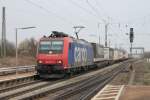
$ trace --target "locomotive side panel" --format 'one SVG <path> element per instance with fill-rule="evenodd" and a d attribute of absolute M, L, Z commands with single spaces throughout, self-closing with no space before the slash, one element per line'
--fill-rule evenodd
<path fill-rule="evenodd" d="M 69 47 L 68 58 L 69 64 L 71 67 L 75 67 L 86 66 L 94 64 L 93 63 L 93 50 L 91 46 L 91 45 L 84 43 L 77 42 L 73 42 L 69 44 L 71 45 Z"/>

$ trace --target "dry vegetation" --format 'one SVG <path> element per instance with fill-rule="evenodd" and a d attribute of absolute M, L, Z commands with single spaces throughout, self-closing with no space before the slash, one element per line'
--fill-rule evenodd
<path fill-rule="evenodd" d="M 150 63 L 149 63 L 145 61 L 143 63 L 139 64 L 136 66 L 135 65 L 135 70 L 136 74 L 135 75 L 135 79 L 134 84 L 137 85 L 150 85 Z"/>
<path fill-rule="evenodd" d="M 23 40 L 20 44 L 19 42 L 18 49 L 18 56 L 19 54 L 18 61 L 18 66 L 31 65 L 36 64 L 35 58 L 37 50 L 37 41 L 33 38 L 29 39 L 27 39 Z M 16 49 L 14 44 L 8 41 L 6 43 L 6 57 L 4 57 L 0 55 L 0 67 L 5 67 L 5 66 L 9 67 L 17 65 L 16 64 L 15 55 L 15 51 Z M 2 49 L 0 47 L 0 52 L 1 54 L 1 49 L 2 51 L 2 53 L 4 49 Z"/>
<path fill-rule="evenodd" d="M 133 81 L 133 85 L 150 85 L 150 63 L 146 62 L 146 60 L 143 61 L 139 63 L 134 64 L 133 69 L 134 67 L 135 72 L 135 76 Z M 128 72 L 123 72 L 118 75 L 111 83 L 111 84 L 118 85 L 127 85 L 130 79 L 131 75 L 131 71 L 126 71 Z"/>
<path fill-rule="evenodd" d="M 18 66 L 31 65 L 35 65 L 36 63 L 36 61 L 34 57 L 24 56 L 20 56 L 18 59 Z M 4 66 L 8 67 L 11 67 L 16 65 L 15 60 L 16 62 L 15 57 L 7 57 L 2 59 L 1 57 L 0 62 L 0 67 L 6 67 Z"/>

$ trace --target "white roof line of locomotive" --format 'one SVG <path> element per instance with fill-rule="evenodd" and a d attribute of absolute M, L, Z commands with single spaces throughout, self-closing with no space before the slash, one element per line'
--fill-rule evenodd
<path fill-rule="evenodd" d="M 74 39 L 72 40 L 78 43 L 89 45 L 91 43 L 83 39 L 77 39 L 73 37 L 69 36 L 67 37 Z M 39 40 L 43 40 L 46 39 L 44 40 L 53 39 L 63 39 L 65 37 L 43 37 Z"/>

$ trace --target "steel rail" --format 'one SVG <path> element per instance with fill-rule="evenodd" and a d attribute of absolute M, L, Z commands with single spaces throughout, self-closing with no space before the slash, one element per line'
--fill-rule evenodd
<path fill-rule="evenodd" d="M 39 87 L 31 87 L 27 89 L 23 89 L 22 87 L 23 85 L 22 86 L 18 87 L 16 87 L 18 89 L 16 93 L 15 88 L 15 86 L 13 87 L 14 89 L 13 89 L 15 93 L 12 93 L 12 92 L 9 87 L 8 92 L 7 91 L 7 89 L 4 90 L 6 91 L 5 95 L 1 95 L 0 99 L 5 99 L 10 98 L 8 99 L 14 100 L 19 99 L 24 100 L 36 98 L 40 96 L 40 97 L 44 95 L 44 96 L 47 95 L 52 92 L 54 93 L 59 91 L 61 90 L 65 90 L 70 88 L 71 87 L 76 87 L 75 89 L 77 90 L 77 86 L 80 87 L 84 86 L 84 89 L 88 87 L 91 87 L 93 84 L 96 85 L 100 82 L 101 83 L 103 82 L 110 77 L 114 75 L 111 75 L 115 73 L 120 69 L 117 69 L 121 67 L 120 71 L 123 68 L 125 68 L 121 66 L 125 65 L 131 61 L 124 61 L 126 62 L 122 62 L 118 64 L 113 65 L 115 66 L 105 68 L 98 71 L 87 73 L 86 73 L 87 75 L 78 76 L 78 79 L 77 77 L 69 79 L 70 80 L 59 82 L 56 83 L 58 84 L 49 85 L 51 84 L 43 86 L 41 85 L 40 89 Z M 96 83 L 90 83 L 95 80 L 96 80 Z M 21 92 L 19 89 L 19 88 L 21 87 L 22 88 Z M 86 87 L 85 83 L 86 84 L 89 83 Z M 9 93 L 11 93 L 11 94 L 8 95 L 7 93 Z M 98 78 L 102 78 L 100 79 L 98 81 Z M 81 90 L 78 88 L 79 90 L 77 91 Z M 11 91 L 11 92 L 9 92 L 9 90 Z M 82 77 L 83 76 L 85 77 Z"/>
<path fill-rule="evenodd" d="M 120 68 L 116 69 L 115 67 L 115 69 L 109 72 L 104 74 L 105 75 L 99 75 L 91 79 L 89 79 L 89 80 L 84 82 L 79 85 L 69 89 L 69 90 L 66 91 L 51 99 L 58 100 L 65 100 L 67 98 L 71 97 L 72 95 L 80 93 L 82 91 L 83 91 L 88 88 L 94 86 L 99 83 L 100 84 L 104 82 L 105 81 L 110 80 L 110 77 L 115 77 L 122 69 L 123 68 L 119 69 Z"/>
<path fill-rule="evenodd" d="M 111 81 L 112 81 L 114 77 L 120 73 L 119 71 L 118 73 L 117 73 L 114 75 L 113 75 L 106 80 L 104 81 L 100 84 L 93 88 L 92 89 L 91 91 L 86 94 L 82 95 L 80 98 L 80 100 L 89 100 L 100 90 Z"/>
<path fill-rule="evenodd" d="M 93 74 L 91 76 L 91 72 L 86 78 L 82 78 L 79 76 L 78 78 L 80 77 L 80 81 L 79 78 L 77 81 L 77 79 L 75 80 L 72 79 L 72 81 L 70 80 L 64 81 L 57 84 L 52 85 L 39 89 L 38 89 L 34 91 L 30 91 L 30 92 L 23 95 L 20 95 L 10 99 L 11 100 L 17 100 L 15 99 L 23 100 L 36 99 L 34 98 L 42 97 L 44 94 L 44 96 L 52 93 L 55 93 L 61 90 L 65 90 L 71 87 L 73 87 L 77 85 L 77 84 L 81 84 L 81 82 L 83 87 L 83 83 L 86 84 L 84 83 L 86 80 L 87 85 L 89 81 L 88 80 L 92 81 L 95 79 L 91 77 L 94 77 L 95 75 L 97 76 L 97 78 L 101 76 L 101 80 L 101 81 L 105 81 L 105 79 L 106 79 L 112 75 L 115 73 L 113 72 L 117 72 L 116 69 L 118 70 L 118 67 L 120 67 L 124 65 L 124 63 L 122 63 L 120 64 L 115 67 L 110 68 L 106 68 L 105 71 L 106 74 L 104 75 L 102 75 L 102 73 L 97 72 L 97 74 Z M 93 84 L 91 83 L 87 86 L 92 86 L 94 83 Z M 113 69 L 113 71 L 110 75 L 110 73 Z M 107 78 L 105 77 L 103 76 L 107 76 Z M 99 76 L 96 75 L 101 75 Z M 84 89 L 86 88 L 85 86 Z M 93 71 L 92 73 L 94 73 Z"/>
<path fill-rule="evenodd" d="M 0 81 L 0 89 L 3 89 L 15 86 L 21 84 L 22 84 L 33 81 L 35 80 L 35 76 L 37 75 L 30 75 L 32 76 L 28 76 L 19 78 L 13 79 L 2 81 Z"/>
<path fill-rule="evenodd" d="M 1 89 L 0 88 L 0 93 L 6 92 L 11 90 L 11 91 L 15 89 L 27 86 L 40 82 L 42 82 L 42 80 L 32 80 L 34 81 L 24 82 L 22 84 L 18 84 L 8 87 Z"/>
<path fill-rule="evenodd" d="M 15 96 L 17 96 L 28 92 L 33 91 L 37 89 L 39 89 L 45 87 L 52 84 L 50 83 L 52 82 L 37 82 L 37 83 L 29 85 L 30 86 L 25 86 L 21 88 L 18 88 L 14 90 L 6 92 L 0 94 L 0 100 L 7 100 Z"/>

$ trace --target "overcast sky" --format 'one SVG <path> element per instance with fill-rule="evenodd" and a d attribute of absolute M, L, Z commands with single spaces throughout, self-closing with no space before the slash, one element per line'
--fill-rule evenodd
<path fill-rule="evenodd" d="M 75 36 L 73 32 L 73 26 L 77 25 L 81 25 L 87 27 L 79 33 L 79 37 L 87 40 L 93 42 L 98 42 L 98 37 L 100 34 L 101 40 L 101 44 L 104 44 L 104 24 L 105 24 L 104 20 L 109 23 L 108 28 L 108 39 L 110 42 L 111 47 L 120 47 L 128 49 L 129 47 L 129 41 L 128 36 L 124 33 L 128 32 L 130 27 L 134 27 L 135 37 L 134 46 L 143 47 L 147 48 L 145 49 L 150 51 L 150 44 L 149 46 L 150 41 L 149 36 L 150 38 L 150 28 L 149 30 L 150 24 L 150 0 L 87 0 L 31 0 L 0 0 L 0 9 L 4 6 L 6 7 L 6 17 L 7 39 L 10 41 L 15 42 L 15 28 L 33 26 L 37 27 L 36 29 L 20 30 L 18 31 L 18 35 L 19 41 L 26 39 L 24 38 L 29 38 L 33 37 L 37 39 L 37 40 L 44 35 L 50 35 L 51 31 L 55 30 L 64 32 L 73 36 Z M 2 10 L 0 10 L 0 16 L 2 16 Z M 98 22 L 100 27 L 98 30 Z M 0 18 L 0 24 L 2 21 Z M 1 25 L 0 30 L 1 32 Z"/>

